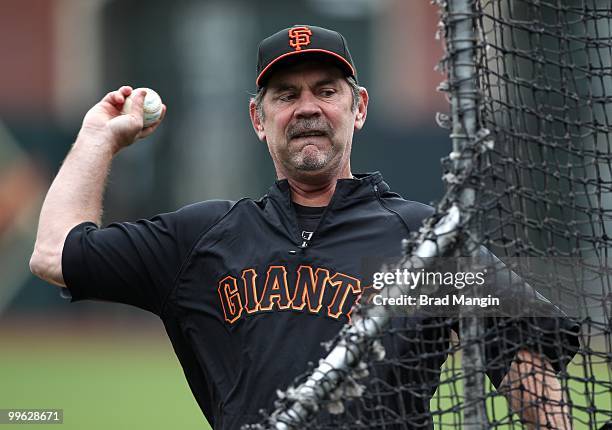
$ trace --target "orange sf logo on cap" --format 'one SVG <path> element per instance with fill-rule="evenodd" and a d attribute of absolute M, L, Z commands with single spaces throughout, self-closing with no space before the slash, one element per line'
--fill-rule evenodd
<path fill-rule="evenodd" d="M 289 30 L 290 46 L 294 48 L 297 51 L 301 50 L 302 46 L 306 46 L 311 43 L 310 36 L 312 35 L 312 31 L 308 27 L 304 26 L 294 27 Z"/>

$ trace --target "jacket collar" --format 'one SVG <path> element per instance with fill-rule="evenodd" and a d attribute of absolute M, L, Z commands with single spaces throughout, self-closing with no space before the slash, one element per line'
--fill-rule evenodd
<path fill-rule="evenodd" d="M 353 179 L 338 179 L 335 191 L 317 229 L 316 236 L 333 224 L 333 219 L 342 209 L 354 206 L 357 201 L 366 201 L 376 199 L 378 195 L 386 193 L 389 189 L 388 185 L 383 181 L 382 176 L 379 172 L 365 174 L 356 174 Z M 279 180 L 272 185 L 263 200 L 268 200 L 270 204 L 265 204 L 266 218 L 282 232 L 288 232 L 297 246 L 302 243 L 301 234 L 297 221 L 295 210 L 291 202 L 291 194 L 289 185 L 287 180 Z"/>
<path fill-rule="evenodd" d="M 380 172 L 372 172 L 374 173 L 354 174 L 354 178 L 350 179 L 339 179 L 330 203 L 336 210 L 355 200 L 370 198 L 377 198 L 375 187 L 381 195 L 388 191 L 389 187 L 384 181 Z M 281 180 L 277 180 L 270 188 L 267 195 L 269 198 L 285 205 L 291 205 L 291 196 L 289 182 L 285 179 Z"/>

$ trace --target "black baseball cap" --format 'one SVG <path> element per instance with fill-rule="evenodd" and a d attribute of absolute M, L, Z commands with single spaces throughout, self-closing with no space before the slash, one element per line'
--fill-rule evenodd
<path fill-rule="evenodd" d="M 264 85 L 271 71 L 289 59 L 294 59 L 298 56 L 306 55 L 310 56 L 315 55 L 333 60 L 337 63 L 347 76 L 353 76 L 356 80 L 356 70 L 347 45 L 346 39 L 338 32 L 320 27 L 307 25 L 294 25 L 294 26 L 280 31 L 261 41 L 258 48 L 258 55 L 256 84 L 258 88 Z"/>

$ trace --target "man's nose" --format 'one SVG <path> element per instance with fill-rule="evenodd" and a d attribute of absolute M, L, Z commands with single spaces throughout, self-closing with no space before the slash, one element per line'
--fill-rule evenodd
<path fill-rule="evenodd" d="M 318 100 L 312 93 L 308 92 L 303 92 L 300 96 L 294 115 L 295 117 L 302 118 L 317 116 L 321 114 L 321 110 L 319 105 Z"/>

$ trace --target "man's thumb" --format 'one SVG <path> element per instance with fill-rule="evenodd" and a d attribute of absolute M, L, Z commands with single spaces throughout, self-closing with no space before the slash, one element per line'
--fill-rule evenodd
<path fill-rule="evenodd" d="M 143 112 L 144 100 L 146 96 L 146 89 L 137 89 L 132 96 L 132 108 L 131 113 L 136 116 L 141 117 L 143 116 Z"/>

